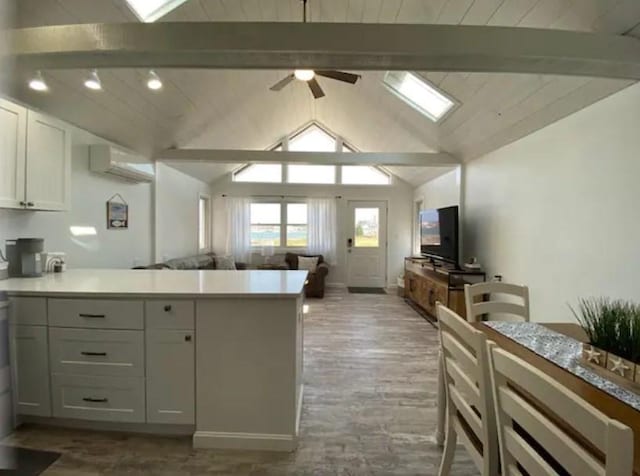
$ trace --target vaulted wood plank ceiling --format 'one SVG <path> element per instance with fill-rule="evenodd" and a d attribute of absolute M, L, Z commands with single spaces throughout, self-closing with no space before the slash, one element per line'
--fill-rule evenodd
<path fill-rule="evenodd" d="M 321 82 L 328 96 L 314 101 L 304 84 L 294 83 L 277 94 L 267 89 L 287 72 L 281 71 L 159 70 L 165 86 L 159 94 L 144 88 L 145 70 L 109 70 L 100 72 L 105 91 L 94 93 L 81 86 L 86 71 L 45 71 L 52 92 L 40 95 L 24 87 L 26 77 L 16 77 L 14 94 L 26 102 L 122 144 L 147 153 L 174 146 L 243 149 L 264 149 L 303 124 L 317 119 L 363 151 L 446 151 L 468 161 L 543 127 L 631 84 L 630 81 L 534 75 L 423 72 L 419 73 L 457 99 L 461 106 L 440 124 L 434 124 L 389 93 L 381 82 L 384 72 L 365 72 L 360 83 L 351 86 L 329 80 Z M 640 36 L 640 1 L 630 0 L 309 0 L 311 22 L 420 23 L 514 26 L 593 31 Z M 74 23 L 137 21 L 123 0 L 18 0 L 17 25 L 22 27 Z M 300 0 L 190 0 L 159 21 L 301 21 Z M 408 179 L 415 177 L 409 170 L 393 170 Z"/>

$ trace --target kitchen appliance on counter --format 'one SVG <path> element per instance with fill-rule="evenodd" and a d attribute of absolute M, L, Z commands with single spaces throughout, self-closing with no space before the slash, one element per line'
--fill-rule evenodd
<path fill-rule="evenodd" d="M 66 253 L 62 252 L 42 252 L 41 257 L 42 269 L 44 273 L 57 272 L 62 272 L 66 270 Z"/>
<path fill-rule="evenodd" d="M 18 238 L 20 239 L 6 241 L 6 253 L 9 264 L 9 277 L 37 277 L 42 276 L 42 269 L 41 254 L 44 248 L 44 239 L 40 238 Z"/>

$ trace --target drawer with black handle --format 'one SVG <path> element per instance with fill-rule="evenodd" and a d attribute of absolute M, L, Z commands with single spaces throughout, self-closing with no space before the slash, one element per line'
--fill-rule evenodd
<path fill-rule="evenodd" d="M 145 422 L 145 395 L 144 377 L 95 377 L 52 373 L 53 417 L 102 421 L 125 422 Z"/>
<path fill-rule="evenodd" d="M 48 300 L 48 321 L 50 326 L 63 327 L 93 328 L 106 329 L 144 329 L 144 302 L 133 300 L 66 299 L 52 298 Z"/>

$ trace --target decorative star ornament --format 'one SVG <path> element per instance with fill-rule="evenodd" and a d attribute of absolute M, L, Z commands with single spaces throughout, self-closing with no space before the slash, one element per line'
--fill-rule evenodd
<path fill-rule="evenodd" d="M 597 351 L 595 348 L 592 347 L 587 350 L 584 351 L 587 355 L 587 361 L 589 362 L 593 362 L 596 364 L 600 364 L 600 358 L 602 354 L 602 353 Z"/>
<path fill-rule="evenodd" d="M 612 367 L 611 371 L 614 372 L 618 373 L 622 376 L 624 376 L 626 371 L 631 369 L 630 368 L 630 367 L 626 365 L 622 359 L 620 358 L 618 359 L 612 358 Z"/>

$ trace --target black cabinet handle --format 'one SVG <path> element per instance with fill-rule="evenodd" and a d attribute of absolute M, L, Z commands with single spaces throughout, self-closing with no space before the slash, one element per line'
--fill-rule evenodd
<path fill-rule="evenodd" d="M 164 307 L 164 311 L 166 312 L 170 312 L 172 310 L 172 306 L 170 305 L 165 305 Z"/>
<path fill-rule="evenodd" d="M 19 202 L 20 206 L 25 206 L 27 205 L 25 201 L 21 201 Z"/>
<path fill-rule="evenodd" d="M 104 318 L 107 317 L 103 314 L 89 314 L 81 313 L 80 312 L 79 317 L 86 318 Z"/>
<path fill-rule="evenodd" d="M 106 398 L 95 398 L 85 397 L 84 396 L 83 401 L 94 403 L 104 403 L 108 402 L 108 399 Z"/>
<path fill-rule="evenodd" d="M 27 202 L 27 207 L 33 207 L 34 205 L 34 203 L 32 202 Z"/>
<path fill-rule="evenodd" d="M 108 354 L 105 352 L 91 352 L 83 351 L 82 350 L 81 355 L 90 356 L 105 356 Z"/>

